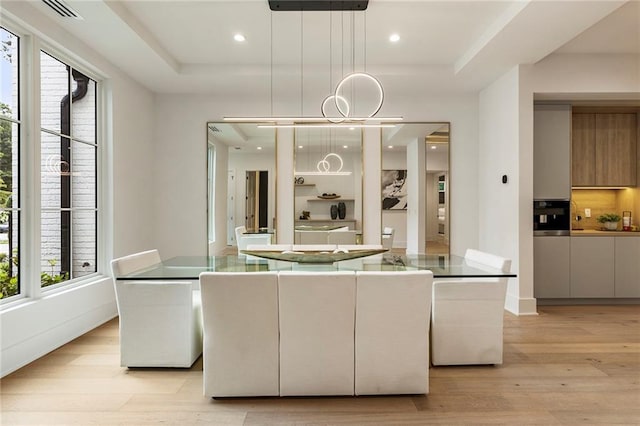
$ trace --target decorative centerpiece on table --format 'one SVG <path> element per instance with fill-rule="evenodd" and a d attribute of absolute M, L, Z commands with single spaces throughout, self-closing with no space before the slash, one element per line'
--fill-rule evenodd
<path fill-rule="evenodd" d="M 301 263 L 320 264 L 325 264 L 355 259 L 380 254 L 389 250 L 387 249 L 354 249 L 350 250 L 342 248 L 337 248 L 333 250 L 310 250 L 298 251 L 286 250 L 282 251 L 270 250 L 239 250 L 243 254 L 273 260 Z M 263 246 L 267 248 L 270 246 Z"/>
<path fill-rule="evenodd" d="M 618 223 L 621 219 L 621 217 L 614 213 L 607 213 L 602 215 L 598 216 L 596 220 L 600 223 L 602 223 L 605 229 L 608 230 L 613 231 L 617 230 Z"/>

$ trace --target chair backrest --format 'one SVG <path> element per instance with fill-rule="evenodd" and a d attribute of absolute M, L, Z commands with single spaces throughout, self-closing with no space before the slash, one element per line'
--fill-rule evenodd
<path fill-rule="evenodd" d="M 347 231 L 331 232 L 331 230 L 328 234 L 328 238 L 327 242 L 330 244 L 349 244 L 354 245 L 356 242 L 356 231 Z"/>
<path fill-rule="evenodd" d="M 204 339 L 203 374 L 204 392 L 206 396 L 277 396 L 279 392 L 278 385 L 279 344 L 278 337 L 278 277 L 276 272 L 225 273 L 220 272 L 206 272 L 200 274 Z"/>
<path fill-rule="evenodd" d="M 381 244 L 341 244 L 336 247 L 340 250 L 346 250 L 350 251 L 355 250 L 379 250 L 384 248 Z"/>
<path fill-rule="evenodd" d="M 244 226 L 239 226 L 235 228 L 235 231 L 236 245 L 239 246 L 241 240 L 242 234 L 244 234 L 246 231 L 246 227 Z"/>
<path fill-rule="evenodd" d="M 262 233 L 250 234 L 243 234 L 241 233 L 237 241 L 238 250 L 246 250 L 249 245 L 270 245 L 272 238 L 271 234 Z"/>
<path fill-rule="evenodd" d="M 293 245 L 289 244 L 266 244 L 268 245 L 260 244 L 248 244 L 246 250 L 259 251 L 288 251 L 292 250 Z"/>
<path fill-rule="evenodd" d="M 292 246 L 292 251 L 325 251 L 332 252 L 337 249 L 337 245 L 321 244 L 297 244 Z"/>
<path fill-rule="evenodd" d="M 306 244 L 328 244 L 328 236 L 330 234 L 326 231 L 297 231 L 299 236 L 299 244 L 305 245 Z"/>
<path fill-rule="evenodd" d="M 349 226 L 343 226 L 338 228 L 329 230 L 328 232 L 338 232 L 349 231 Z"/>
<path fill-rule="evenodd" d="M 161 261 L 158 250 L 153 249 L 118 258 L 112 260 L 111 264 L 112 274 L 114 279 L 120 275 L 124 275 L 143 269 L 159 264 Z"/>
<path fill-rule="evenodd" d="M 504 272 L 509 272 L 511 268 L 511 259 L 507 259 L 493 254 L 488 253 L 473 249 L 467 249 L 465 255 L 465 260 L 474 262 L 489 266 L 498 269 L 502 270 Z"/>

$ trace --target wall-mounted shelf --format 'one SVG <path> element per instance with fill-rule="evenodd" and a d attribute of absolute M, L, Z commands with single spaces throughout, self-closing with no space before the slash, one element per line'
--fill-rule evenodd
<path fill-rule="evenodd" d="M 317 185 L 313 183 L 308 183 L 306 184 L 295 184 L 296 187 L 313 187 Z"/>
<path fill-rule="evenodd" d="M 350 202 L 355 201 L 354 199 L 340 198 L 327 199 L 317 198 L 311 198 L 306 201 L 312 202 L 310 201 L 330 202 L 336 202 L 334 203 L 343 202 Z"/>

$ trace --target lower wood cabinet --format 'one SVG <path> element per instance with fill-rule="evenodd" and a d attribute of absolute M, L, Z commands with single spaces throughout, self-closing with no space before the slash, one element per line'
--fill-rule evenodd
<path fill-rule="evenodd" d="M 615 296 L 614 286 L 615 272 L 615 242 L 614 237 L 572 237 L 571 242 L 570 282 L 571 286 L 570 294 L 572 298 L 611 298 Z"/>
<path fill-rule="evenodd" d="M 571 237 L 567 236 L 559 236 L 557 237 L 545 236 L 534 237 L 534 296 L 537 298 L 566 298 L 571 297 L 570 290 L 570 251 Z"/>
<path fill-rule="evenodd" d="M 615 239 L 615 297 L 640 297 L 640 237 L 619 237 Z"/>

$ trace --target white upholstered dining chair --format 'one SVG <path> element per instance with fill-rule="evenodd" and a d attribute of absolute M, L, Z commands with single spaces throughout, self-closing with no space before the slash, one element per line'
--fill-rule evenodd
<path fill-rule="evenodd" d="M 443 365 L 503 364 L 503 319 L 507 285 L 507 278 L 479 278 L 477 279 L 457 279 L 435 280 L 433 287 L 431 337 L 432 365 Z M 510 272 L 511 260 L 485 252 L 469 249 L 465 255 L 465 260 L 469 265 L 488 266 L 506 272 Z"/>
<path fill-rule="evenodd" d="M 433 275 L 431 271 L 357 271 L 356 276 L 355 370 L 355 395 L 392 394 L 426 394 L 429 390 L 429 328 Z"/>
<path fill-rule="evenodd" d="M 119 330 L 121 361 L 121 366 L 132 367 L 190 367 L 202 352 L 202 334 L 200 292 L 193 289 L 193 283 L 182 281 L 119 280 L 117 277 L 157 265 L 160 261 L 158 250 L 150 250 L 111 260 L 111 265 L 114 282 L 119 319 Z"/>
<path fill-rule="evenodd" d="M 206 272 L 200 275 L 200 283 L 202 295 L 204 338 L 203 372 L 204 394 L 210 397 L 263 396 L 277 396 L 279 392 L 279 346 L 278 317 L 278 276 L 276 272 L 261 272 L 239 273 Z"/>
<path fill-rule="evenodd" d="M 279 273 L 278 284 L 280 339 L 280 396 L 301 395 L 354 395 L 354 340 L 355 290 L 356 276 L 354 272 L 337 271 L 329 272 L 302 272 L 285 271 Z"/>

